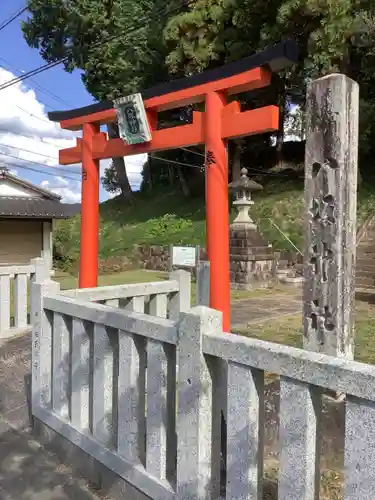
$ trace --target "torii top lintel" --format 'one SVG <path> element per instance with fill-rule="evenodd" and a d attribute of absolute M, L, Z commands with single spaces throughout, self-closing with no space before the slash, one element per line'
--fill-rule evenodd
<path fill-rule="evenodd" d="M 194 111 L 192 124 L 184 125 L 173 128 L 173 133 L 168 129 L 157 130 L 157 112 L 205 101 L 206 95 L 212 92 L 220 92 L 226 95 L 230 95 L 264 87 L 270 84 L 272 72 L 278 72 L 296 63 L 298 56 L 298 49 L 294 41 L 285 41 L 275 46 L 238 61 L 192 76 L 162 84 L 141 92 L 152 131 L 152 140 L 148 143 L 133 145 L 127 145 L 120 139 L 107 140 L 106 134 L 97 133 L 93 142 L 93 159 L 103 159 L 200 144 L 204 142 L 203 123 L 203 113 Z M 239 102 L 233 102 L 224 107 L 222 119 L 222 138 L 226 139 L 278 130 L 279 126 L 278 107 L 269 106 L 241 113 Z M 73 110 L 52 112 L 48 114 L 51 121 L 60 122 L 62 129 L 77 130 L 82 129 L 88 122 L 97 126 L 116 121 L 116 112 L 111 101 L 106 101 Z M 80 163 L 82 156 L 82 142 L 78 138 L 76 147 L 60 151 L 60 164 Z"/>

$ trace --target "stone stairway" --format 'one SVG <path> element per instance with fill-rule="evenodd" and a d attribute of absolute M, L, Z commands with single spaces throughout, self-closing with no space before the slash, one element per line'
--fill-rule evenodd
<path fill-rule="evenodd" d="M 358 236 L 357 251 L 356 276 L 356 288 L 362 291 L 375 292 L 375 215 L 364 226 Z"/>

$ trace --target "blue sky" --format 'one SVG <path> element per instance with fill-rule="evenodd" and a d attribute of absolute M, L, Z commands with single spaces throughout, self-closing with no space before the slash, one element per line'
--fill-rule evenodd
<path fill-rule="evenodd" d="M 83 106 L 92 103 L 93 99 L 84 88 L 79 72 L 76 71 L 72 74 L 66 73 L 60 65 L 32 78 L 38 83 L 42 85 L 58 96 L 72 108 Z M 11 63 L 13 69 L 19 68 L 24 71 L 28 71 L 46 63 L 41 57 L 37 49 L 31 49 L 24 40 L 20 25 L 22 19 L 26 19 L 28 14 L 25 13 L 1 32 L 0 37 L 6 38 L 6 44 L 0 43 L 0 57 L 3 57 Z M 1 21 L 7 18 L 18 9 L 25 5 L 25 0 L 1 0 L 0 17 Z M 64 105 L 35 88 L 37 99 L 47 104 L 56 109 L 69 107 Z M 8 50 L 1 50 L 1 47 L 11 47 L 11 57 Z M 34 86 L 30 82 L 30 86 Z"/>
<path fill-rule="evenodd" d="M 74 144 L 73 134 L 60 131 L 58 126 L 48 123 L 47 112 L 51 110 L 69 109 L 84 106 L 93 102 L 91 95 L 86 91 L 81 79 L 80 72 L 76 71 L 71 74 L 65 72 L 62 66 L 58 66 L 36 76 L 29 80 L 5 90 L 0 90 L 0 153 L 0 162 L 9 163 L 9 167 L 20 176 L 58 192 L 69 202 L 79 202 L 80 185 L 79 178 L 80 166 L 57 167 L 57 150 Z M 0 32 L 0 84 L 24 72 L 37 68 L 45 63 L 36 49 L 31 49 L 24 40 L 21 28 L 21 20 L 27 17 L 27 12 Z M 0 13 L 0 24 L 25 5 L 25 0 L 1 0 Z M 127 167 L 129 178 L 134 187 L 139 186 L 141 164 L 144 158 L 127 158 Z M 101 187 L 101 201 L 108 197 Z M 30 169 L 43 170 L 46 174 L 35 172 Z M 103 163 L 102 168 L 109 163 Z"/>

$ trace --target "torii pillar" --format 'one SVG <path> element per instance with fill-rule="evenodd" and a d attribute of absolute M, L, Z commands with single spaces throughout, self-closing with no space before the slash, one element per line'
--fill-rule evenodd
<path fill-rule="evenodd" d="M 80 251 L 79 288 L 90 288 L 98 286 L 98 264 L 99 242 L 99 195 L 100 177 L 99 160 L 93 159 L 93 142 L 95 135 L 100 132 L 100 125 L 96 123 L 85 123 L 83 126 L 82 149 L 82 189 L 81 212 L 81 228 Z"/>
<path fill-rule="evenodd" d="M 217 92 L 211 92 L 206 95 L 205 104 L 205 126 L 206 170 L 206 248 L 210 265 L 210 307 L 223 312 L 223 325 L 224 331 L 230 331 L 230 281 L 229 258 L 229 230 L 228 167 L 227 141 L 222 138 L 222 117 L 226 102 L 224 94 Z"/>

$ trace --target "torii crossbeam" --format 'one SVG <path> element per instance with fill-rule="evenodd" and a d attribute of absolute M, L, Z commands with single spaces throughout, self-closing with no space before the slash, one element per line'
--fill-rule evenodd
<path fill-rule="evenodd" d="M 117 115 L 112 102 L 108 101 L 73 110 L 49 113 L 50 120 L 60 123 L 62 129 L 83 130 L 82 139 L 78 139 L 75 147 L 61 150 L 59 156 L 60 164 L 67 165 L 82 162 L 82 207 L 79 287 L 84 288 L 97 286 L 98 272 L 99 196 L 99 160 L 203 144 L 206 149 L 206 214 L 207 252 L 210 263 L 210 307 L 222 311 L 224 332 L 230 330 L 229 222 L 228 203 L 228 173 L 227 140 L 239 137 L 275 131 L 279 129 L 279 109 L 275 105 L 242 112 L 238 101 L 227 102 L 228 96 L 268 86 L 271 82 L 272 72 L 280 71 L 296 62 L 298 51 L 294 42 L 288 41 L 249 57 L 203 73 L 157 86 L 142 92 L 143 100 L 152 134 L 152 141 L 129 146 L 121 139 L 108 139 L 107 134 L 100 132 L 100 125 L 117 121 Z M 205 112 L 193 112 L 192 124 L 158 130 L 158 112 L 201 102 L 205 103 Z"/>

